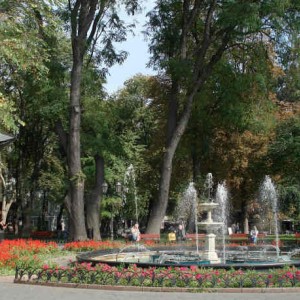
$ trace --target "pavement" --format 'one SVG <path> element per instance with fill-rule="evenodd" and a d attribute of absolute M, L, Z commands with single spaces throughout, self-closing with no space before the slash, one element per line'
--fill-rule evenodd
<path fill-rule="evenodd" d="M 143 291 L 136 289 L 132 289 L 124 287 L 121 289 L 100 289 L 99 287 L 91 288 L 66 287 L 58 286 L 46 286 L 18 283 L 14 283 L 14 276 L 0 276 L 0 299 L 19 300 L 80 300 L 84 299 L 91 300 L 97 299 L 112 300 L 136 300 L 153 299 L 155 296 L 161 300 L 226 300 L 296 300 L 300 300 L 300 289 L 270 289 L 264 290 L 260 289 L 242 290 L 234 290 L 229 289 L 216 292 L 205 292 L 201 293 L 185 292 L 172 292 L 172 289 L 167 292 L 157 291 Z"/>

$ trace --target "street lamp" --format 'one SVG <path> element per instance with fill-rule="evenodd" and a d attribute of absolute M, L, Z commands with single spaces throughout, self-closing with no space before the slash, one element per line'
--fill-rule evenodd
<path fill-rule="evenodd" d="M 117 194 L 121 194 L 122 190 L 122 185 L 118 180 L 116 183 L 115 190 L 116 188 L 116 192 Z"/>
<path fill-rule="evenodd" d="M 114 229 L 113 231 L 114 223 L 114 204 L 112 200 L 111 205 L 111 218 L 110 222 L 111 238 L 113 241 L 114 237 Z M 122 184 L 118 181 L 117 181 L 115 186 L 115 190 L 116 194 L 120 195 L 122 191 Z M 108 191 L 108 184 L 104 181 L 102 185 L 102 191 L 104 195 L 106 195 Z"/>
<path fill-rule="evenodd" d="M 102 190 L 103 194 L 106 194 L 108 190 L 108 186 L 107 182 L 104 181 L 102 185 Z"/>

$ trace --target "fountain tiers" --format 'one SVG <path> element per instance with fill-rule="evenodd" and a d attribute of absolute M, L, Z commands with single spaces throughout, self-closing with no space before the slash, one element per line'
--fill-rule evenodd
<path fill-rule="evenodd" d="M 208 202 L 206 203 L 200 203 L 199 206 L 202 211 L 207 212 L 207 218 L 205 221 L 201 222 L 197 222 L 197 226 L 202 228 L 206 230 L 208 234 L 205 237 L 205 250 L 201 254 L 202 259 L 209 261 L 212 264 L 217 264 L 221 262 L 221 261 L 217 254 L 215 247 L 215 243 L 216 235 L 212 232 L 224 225 L 223 224 L 222 222 L 214 222 L 212 218 L 212 210 L 219 206 L 219 204 L 217 203 L 212 202 Z"/>

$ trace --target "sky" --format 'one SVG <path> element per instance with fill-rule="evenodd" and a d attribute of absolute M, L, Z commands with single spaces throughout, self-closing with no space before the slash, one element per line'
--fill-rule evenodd
<path fill-rule="evenodd" d="M 128 56 L 125 62 L 121 65 L 114 65 L 109 71 L 110 75 L 107 76 L 107 83 L 105 86 L 106 91 L 110 94 L 115 92 L 119 89 L 123 87 L 123 83 L 130 78 L 139 73 L 146 75 L 153 75 L 154 71 L 146 66 L 149 60 L 150 55 L 148 51 L 148 46 L 141 31 L 143 30 L 143 26 L 146 21 L 145 15 L 154 5 L 154 0 L 145 0 L 142 6 L 144 8 L 143 13 L 139 14 L 135 18 L 138 22 L 135 29 L 135 36 L 129 36 L 127 41 L 118 45 L 116 48 L 124 50 L 128 52 Z"/>

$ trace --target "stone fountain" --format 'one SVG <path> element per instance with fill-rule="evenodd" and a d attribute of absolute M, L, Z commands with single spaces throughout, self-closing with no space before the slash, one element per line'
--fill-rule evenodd
<path fill-rule="evenodd" d="M 209 261 L 211 263 L 220 263 L 220 260 L 217 254 L 215 247 L 215 243 L 216 235 L 214 232 L 218 229 L 223 226 L 223 222 L 217 222 L 213 221 L 212 216 L 212 212 L 219 204 L 212 202 L 208 203 L 200 203 L 199 206 L 202 211 L 207 212 L 207 219 L 204 221 L 198 222 L 197 225 L 200 228 L 206 229 L 207 233 L 205 237 L 205 249 L 203 253 L 201 255 L 202 259 Z"/>
<path fill-rule="evenodd" d="M 212 216 L 215 209 L 222 208 L 227 200 L 227 191 L 225 183 L 218 185 L 216 203 L 211 196 L 213 187 L 212 176 L 209 172 L 206 179 L 205 188 L 206 195 L 201 196 L 206 200 L 199 203 L 196 190 L 193 183 L 189 184 L 188 191 L 195 216 L 196 232 L 196 236 L 198 236 L 198 228 L 206 231 L 205 243 L 205 247 L 199 251 L 198 246 L 198 238 L 196 241 L 196 248 L 188 244 L 183 247 L 183 243 L 177 246 L 163 246 L 147 248 L 141 243 L 134 243 L 126 246 L 121 249 L 107 250 L 98 250 L 91 252 L 81 254 L 76 257 L 79 262 L 102 263 L 113 265 L 126 265 L 135 264 L 142 267 L 157 266 L 163 267 L 176 266 L 190 266 L 195 265 L 203 268 L 208 267 L 227 269 L 258 269 L 281 268 L 288 265 L 293 266 L 300 267 L 300 249 L 295 249 L 290 253 L 278 257 L 278 246 L 264 244 L 253 247 L 243 246 L 228 247 L 225 252 L 225 242 L 223 249 L 223 257 L 221 260 L 218 255 L 219 247 L 216 250 L 216 232 L 222 227 L 223 240 L 225 241 L 225 229 L 227 215 L 222 213 L 222 217 L 220 220 L 217 214 L 214 215 L 215 221 Z M 269 177 L 266 177 L 267 186 L 264 190 L 268 191 L 265 198 L 273 198 L 269 194 L 274 194 L 273 184 L 271 184 Z M 204 220 L 198 222 L 198 211 L 205 212 L 206 216 Z M 276 208 L 272 207 L 272 211 L 276 212 Z"/>
<path fill-rule="evenodd" d="M 205 183 L 205 187 L 207 191 L 208 197 L 207 196 L 208 201 L 199 204 L 198 206 L 200 211 L 207 213 L 206 220 L 197 223 L 197 227 L 204 229 L 207 233 L 205 237 L 205 248 L 202 254 L 201 253 L 201 258 L 208 261 L 212 264 L 220 263 L 220 259 L 216 251 L 215 244 L 216 235 L 215 232 L 224 225 L 223 222 L 215 222 L 212 217 L 212 211 L 220 205 L 214 202 L 211 197 L 211 193 L 213 185 L 212 174 L 208 172 Z"/>

